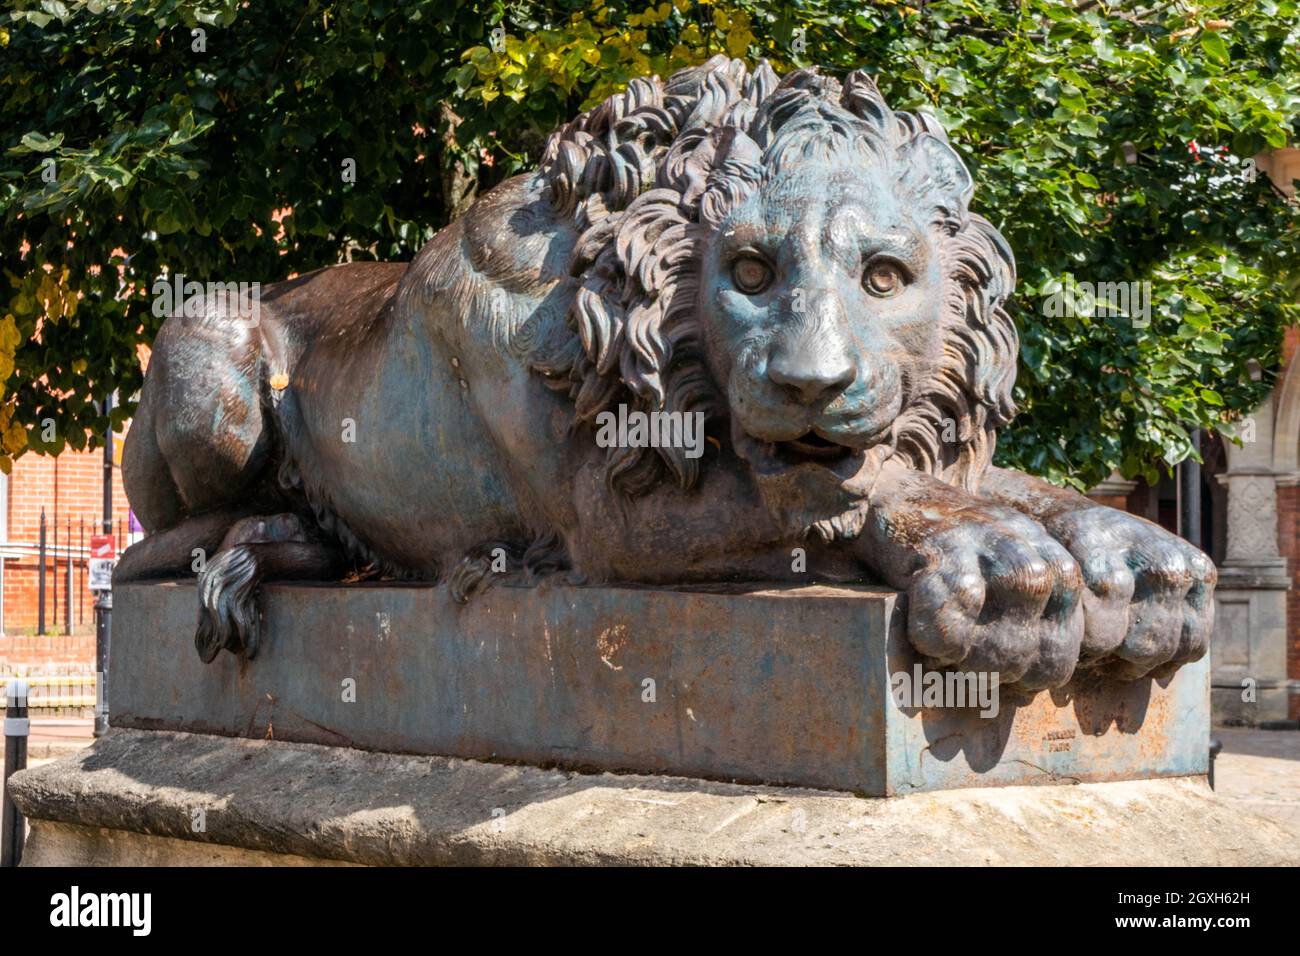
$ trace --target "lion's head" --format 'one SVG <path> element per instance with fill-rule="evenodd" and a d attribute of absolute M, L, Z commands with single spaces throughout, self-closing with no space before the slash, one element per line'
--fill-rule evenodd
<path fill-rule="evenodd" d="M 726 417 L 734 449 L 762 476 L 811 467 L 848 477 L 868 458 L 901 457 L 908 465 L 974 491 L 992 457 L 996 429 L 1011 419 L 1018 339 L 1002 303 L 1014 285 L 1014 259 L 1002 236 L 984 219 L 968 212 L 973 180 L 932 118 L 890 110 L 865 72 L 851 73 L 843 83 L 804 69 L 780 78 L 764 63 L 750 73 L 741 62 L 720 57 L 667 80 L 642 79 L 552 135 L 542 171 L 555 210 L 574 217 L 581 232 L 570 267 L 582 284 L 568 316 L 574 339 L 534 364 L 570 390 L 579 424 L 623 402 L 641 411 L 705 411 L 715 423 Z M 626 494 L 642 494 L 668 473 L 688 488 L 698 477 L 699 461 L 671 448 L 610 448 L 610 486 Z"/>

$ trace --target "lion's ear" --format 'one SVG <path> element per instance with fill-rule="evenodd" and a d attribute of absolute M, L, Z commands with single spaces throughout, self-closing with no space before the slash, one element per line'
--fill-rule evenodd
<path fill-rule="evenodd" d="M 944 140 L 927 131 L 917 137 L 913 144 L 912 155 L 920 167 L 917 171 L 925 178 L 918 183 L 920 195 L 931 194 L 939 206 L 958 219 L 963 218 L 974 191 L 974 182 L 968 170 L 953 148 Z"/>

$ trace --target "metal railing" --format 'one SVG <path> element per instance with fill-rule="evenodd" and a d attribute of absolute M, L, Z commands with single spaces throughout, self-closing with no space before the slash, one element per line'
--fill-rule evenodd
<path fill-rule="evenodd" d="M 35 560 L 37 575 L 37 635 L 44 635 L 54 629 L 71 634 L 74 627 L 86 624 L 88 605 L 93 614 L 93 598 L 87 586 L 87 575 L 91 553 L 86 543 L 87 537 L 100 532 L 101 522 L 94 518 L 65 516 L 61 524 L 57 518 L 50 521 L 42 507 L 36 541 L 11 540 L 0 542 L 0 633 L 5 633 L 5 610 L 3 598 L 3 585 L 6 562 Z M 121 518 L 116 522 L 115 537 L 119 551 L 144 535 L 131 531 L 127 519 Z"/>

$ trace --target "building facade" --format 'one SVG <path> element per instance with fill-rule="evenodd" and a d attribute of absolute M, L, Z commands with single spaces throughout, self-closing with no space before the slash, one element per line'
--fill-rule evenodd
<path fill-rule="evenodd" d="M 41 619 L 40 545 L 42 512 L 45 518 L 46 540 L 44 599 L 45 634 L 54 635 L 93 627 L 93 595 L 88 586 L 89 537 L 102 531 L 104 466 L 102 450 L 83 452 L 68 450 L 57 456 L 26 454 L 16 460 L 9 475 L 0 475 L 0 634 L 35 634 Z M 113 468 L 114 533 L 123 537 L 129 532 L 129 514 L 117 464 Z"/>

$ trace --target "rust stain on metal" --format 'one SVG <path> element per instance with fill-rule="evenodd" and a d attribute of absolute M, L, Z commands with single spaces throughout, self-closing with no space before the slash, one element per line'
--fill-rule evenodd
<path fill-rule="evenodd" d="M 622 665 L 616 665 L 612 659 L 623 649 L 627 639 L 627 627 L 622 624 L 616 624 L 601 631 L 597 639 L 597 647 L 600 658 L 610 669 L 617 671 L 623 670 Z"/>

